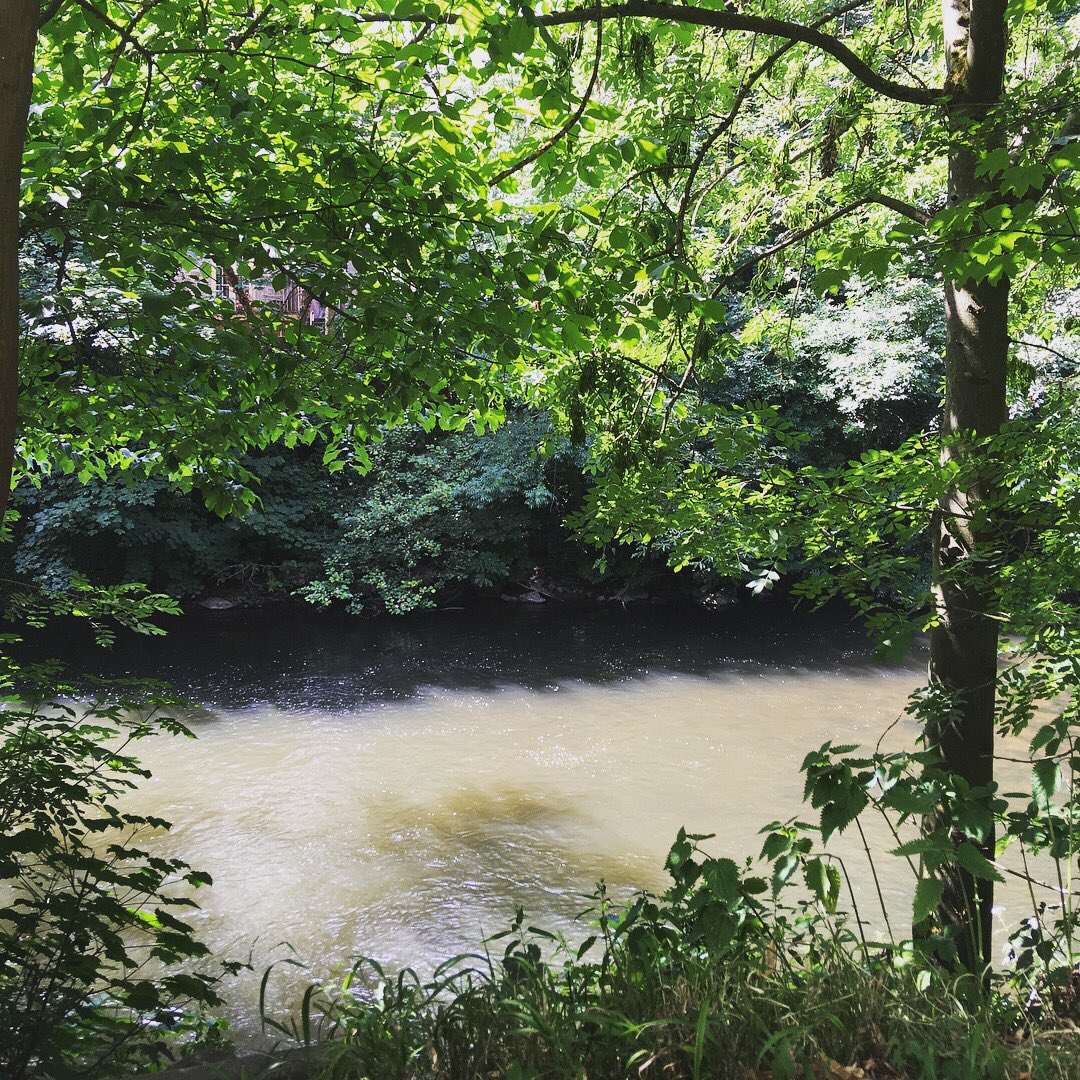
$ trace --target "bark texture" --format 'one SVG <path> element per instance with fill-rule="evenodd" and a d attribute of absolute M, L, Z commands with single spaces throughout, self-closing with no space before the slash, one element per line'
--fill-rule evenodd
<path fill-rule="evenodd" d="M 0 5 L 0 517 L 6 508 L 9 494 L 17 425 L 19 335 L 19 283 L 18 264 L 20 181 L 32 82 L 34 51 L 40 14 L 40 0 L 1 0 Z"/>
<path fill-rule="evenodd" d="M 1006 420 L 1009 282 L 946 281 L 946 396 L 942 426 L 942 464 L 962 464 L 965 479 L 943 494 L 933 538 L 934 595 L 939 624 L 931 632 L 930 682 L 950 699 L 954 708 L 928 725 L 928 742 L 939 750 L 947 769 L 974 787 L 986 787 L 993 782 L 994 721 L 998 642 L 997 622 L 992 616 L 992 574 L 983 559 L 999 534 L 984 512 L 993 494 L 993 461 L 977 459 L 965 435 L 984 436 L 997 432 Z M 1005 0 L 943 0 L 948 86 L 954 96 L 948 183 L 950 204 L 994 195 L 986 178 L 975 175 L 979 159 L 1002 140 L 990 130 L 987 114 L 1002 95 L 1006 49 Z M 955 931 L 959 962 L 968 970 L 981 973 L 990 964 L 993 882 L 952 867 L 943 877 L 944 894 L 937 921 Z M 987 857 L 993 858 L 993 833 L 983 847 Z"/>

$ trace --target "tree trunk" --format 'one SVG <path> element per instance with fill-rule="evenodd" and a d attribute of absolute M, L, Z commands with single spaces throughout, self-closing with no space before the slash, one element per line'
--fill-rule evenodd
<path fill-rule="evenodd" d="M 930 680 L 953 704 L 948 713 L 927 723 L 927 741 L 939 751 L 947 769 L 971 786 L 985 788 L 992 784 L 998 631 L 992 610 L 992 571 L 981 558 L 993 544 L 984 512 L 993 490 L 993 461 L 977 461 L 962 435 L 988 436 L 998 431 L 1006 419 L 1009 282 L 946 281 L 946 395 L 942 425 L 942 464 L 962 464 L 965 479 L 945 492 L 940 503 L 933 538 L 933 588 L 938 622 L 931 632 Z M 988 129 L 987 112 L 1002 95 L 1006 47 L 1005 0 L 943 0 L 948 85 L 953 95 L 948 185 L 950 205 L 994 194 L 993 182 L 975 174 L 982 154 L 1001 142 Z M 991 961 L 993 882 L 952 866 L 942 874 L 944 893 L 937 921 L 954 932 L 958 963 L 971 972 L 984 972 Z M 994 837 L 991 829 L 982 852 L 992 859 Z"/>
<path fill-rule="evenodd" d="M 20 183 L 33 73 L 33 59 L 40 14 L 40 0 L 1 0 L 0 5 L 0 519 L 6 507 L 9 495 L 17 426 L 18 370 L 20 326 L 19 319 L 19 278 L 18 267 Z"/>

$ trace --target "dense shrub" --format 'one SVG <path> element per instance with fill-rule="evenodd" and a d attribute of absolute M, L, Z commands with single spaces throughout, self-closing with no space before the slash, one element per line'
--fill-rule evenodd
<path fill-rule="evenodd" d="M 260 504 L 246 514 L 222 519 L 208 511 L 197 496 L 187 496 L 163 480 L 123 477 L 107 483 L 93 478 L 84 483 L 72 476 L 52 478 L 42 489 L 24 488 L 17 493 L 16 504 L 22 515 L 14 561 L 16 572 L 49 589 L 65 589 L 75 573 L 99 582 L 145 581 L 179 596 L 195 594 L 220 583 L 247 585 L 257 581 L 262 589 L 301 583 L 317 564 L 332 527 L 334 510 L 340 503 L 343 483 L 327 476 L 319 461 L 299 452 L 282 452 L 249 458 L 245 465 L 260 478 Z"/>
<path fill-rule="evenodd" d="M 519 414 L 498 430 L 482 437 L 406 428 L 393 430 L 370 449 L 372 468 L 364 475 L 348 469 L 329 474 L 317 448 L 279 449 L 246 459 L 245 465 L 258 478 L 260 501 L 251 511 L 222 519 L 162 480 L 127 477 L 108 482 L 59 475 L 40 489 L 20 488 L 15 502 L 22 515 L 13 562 L 18 577 L 51 590 L 67 590 L 75 577 L 102 583 L 141 581 L 180 597 L 220 590 L 246 601 L 297 597 L 319 605 L 340 604 L 356 614 L 401 613 L 448 602 L 477 589 L 516 589 L 530 580 L 534 569 L 585 588 L 607 585 L 614 591 L 671 575 L 660 561 L 625 551 L 611 553 L 603 570 L 595 568 L 596 553 L 572 536 L 562 522 L 567 511 L 580 503 L 587 483 L 579 454 L 565 443 L 550 438 L 545 416 Z M 546 454 L 538 451 L 543 442 L 554 444 Z"/>

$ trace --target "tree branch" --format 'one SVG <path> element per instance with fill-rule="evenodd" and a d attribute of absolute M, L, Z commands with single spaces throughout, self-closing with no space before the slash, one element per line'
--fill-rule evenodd
<path fill-rule="evenodd" d="M 149 59 L 151 54 L 147 47 L 133 35 L 130 28 L 125 28 L 114 20 L 88 0 L 73 0 L 76 4 L 84 10 L 87 14 L 96 19 L 119 35 L 123 42 L 145 58 Z"/>
<path fill-rule="evenodd" d="M 596 18 L 596 45 L 594 62 L 589 82 L 578 107 L 570 118 L 548 141 L 513 165 L 502 170 L 492 179 L 491 185 L 497 185 L 537 160 L 560 141 L 577 125 L 590 101 L 598 79 L 602 51 L 603 19 Z M 601 7 L 598 2 L 597 11 Z"/>
<path fill-rule="evenodd" d="M 916 87 L 894 81 L 880 74 L 837 38 L 812 27 L 776 18 L 745 14 L 726 8 L 717 10 L 648 0 L 623 0 L 623 2 L 604 5 L 599 8 L 587 7 L 530 16 L 533 23 L 543 26 L 572 25 L 590 21 L 629 18 L 651 18 L 702 26 L 715 29 L 741 31 L 788 39 L 809 44 L 832 56 L 868 87 L 892 99 L 915 104 L 932 105 L 946 103 L 949 94 L 943 89 Z"/>
<path fill-rule="evenodd" d="M 924 226 L 929 223 L 933 215 L 933 211 L 926 210 L 888 195 L 877 193 L 867 197 L 866 201 L 886 207 Z"/>
<path fill-rule="evenodd" d="M 722 277 L 713 290 L 711 295 L 714 300 L 725 287 L 743 273 L 776 254 L 797 243 L 841 218 L 876 200 L 869 197 L 861 197 L 827 214 L 809 225 L 793 231 L 764 250 L 744 260 Z"/>

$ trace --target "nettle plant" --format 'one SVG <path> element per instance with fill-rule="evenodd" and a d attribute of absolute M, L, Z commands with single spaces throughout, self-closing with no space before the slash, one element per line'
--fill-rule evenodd
<path fill-rule="evenodd" d="M 820 826 L 787 824 L 791 841 L 782 856 L 788 860 L 818 851 L 807 830 L 814 830 L 824 842 L 866 813 L 878 813 L 888 824 L 898 844 L 890 854 L 904 858 L 912 869 L 914 888 L 914 939 L 891 943 L 906 964 L 917 956 L 955 966 L 958 926 L 977 921 L 964 911 L 963 922 L 949 925 L 940 916 L 952 878 L 964 871 L 978 882 L 1004 882 L 1003 873 L 1020 879 L 1031 906 L 1009 935 L 1003 969 L 985 979 L 1021 992 L 1025 1010 L 1034 1015 L 1054 1012 L 1075 1018 L 1080 1000 L 1075 879 L 1080 841 L 1080 806 L 1076 783 L 1080 762 L 1076 714 L 1076 662 L 1058 657 L 1037 659 L 1025 671 L 1015 667 L 1004 688 L 999 720 L 1002 735 L 1028 730 L 1037 697 L 1069 699 L 1048 722 L 1038 724 L 1030 743 L 1032 780 L 1030 792 L 975 788 L 944 767 L 936 750 L 859 754 L 857 746 L 825 744 L 804 759 L 807 799 L 820 813 Z M 948 724 L 955 709 L 945 696 L 928 689 L 912 697 L 907 710 L 925 723 Z M 835 904 L 840 882 L 807 873 L 807 883 L 822 901 Z M 923 826 L 919 836 L 901 843 L 901 829 L 921 819 Z M 1020 869 L 1005 865 L 1000 858 L 1009 847 L 1020 850 Z M 778 843 L 770 838 L 764 853 L 773 855 Z M 982 854 L 990 840 L 997 859 Z M 1050 874 L 1036 872 L 1034 866 L 1052 865 Z"/>
<path fill-rule="evenodd" d="M 217 984 L 238 965 L 218 961 L 212 974 L 200 968 L 207 951 L 183 916 L 196 905 L 190 894 L 211 880 L 179 859 L 158 857 L 144 843 L 148 832 L 170 828 L 167 821 L 126 811 L 121 796 L 147 774 L 132 753 L 139 741 L 157 733 L 190 734 L 170 713 L 180 703 L 143 684 L 115 685 L 74 705 L 74 688 L 64 685 L 57 664 L 20 666 L 5 657 L 0 675 L 5 705 L 0 711 L 0 1073 L 15 1080 L 28 1076 L 108 1075 L 168 1057 L 170 1043 L 215 1040 L 221 1033 L 220 1022 L 204 1019 L 201 1010 L 218 1004 Z"/>

